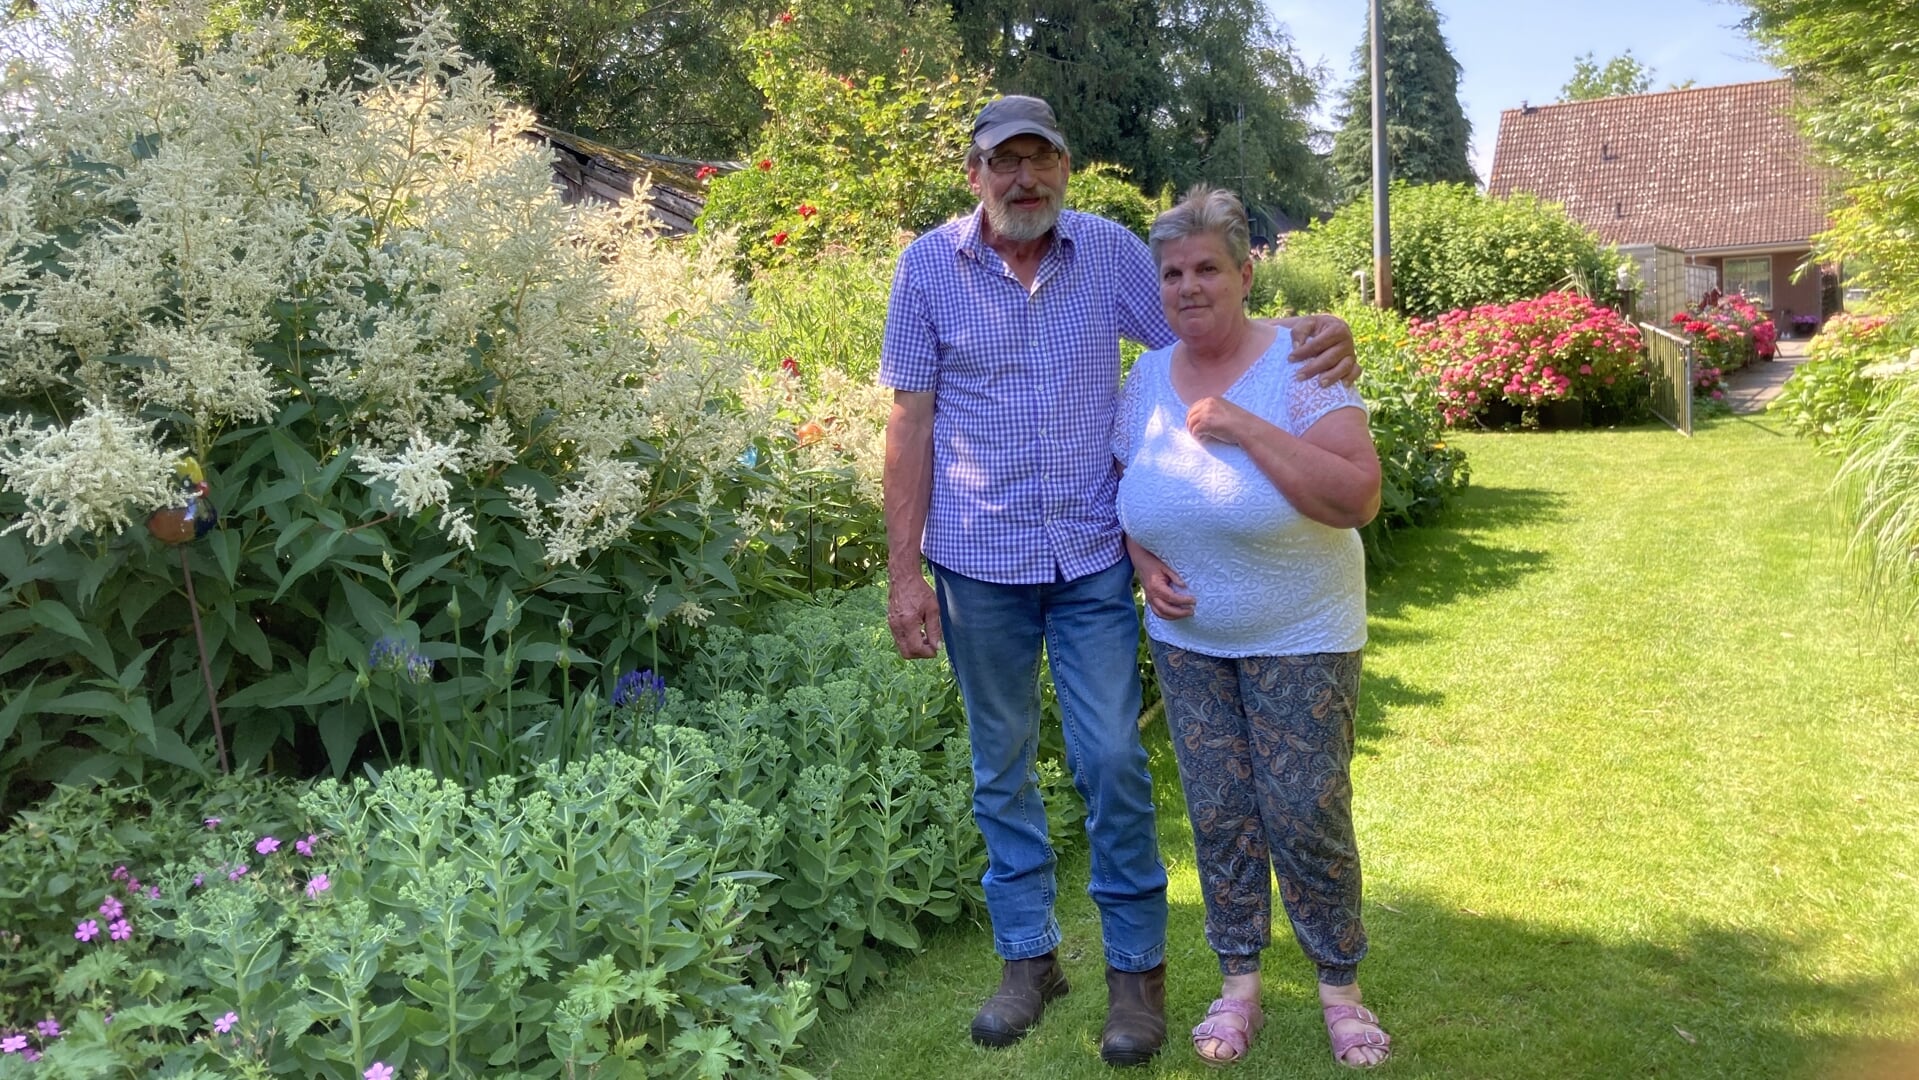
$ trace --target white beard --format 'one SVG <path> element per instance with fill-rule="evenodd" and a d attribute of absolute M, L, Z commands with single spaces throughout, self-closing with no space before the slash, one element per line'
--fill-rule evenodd
<path fill-rule="evenodd" d="M 1000 200 L 989 199 L 985 201 L 986 216 L 995 236 L 1016 242 L 1025 242 L 1040 239 L 1053 229 L 1060 214 L 1062 200 L 1058 191 L 1040 188 L 1036 190 L 1047 199 L 1046 204 L 1036 210 L 1024 211 L 1013 208 L 1010 204 L 1012 199 L 1030 195 L 1035 192 L 1015 189 Z"/>

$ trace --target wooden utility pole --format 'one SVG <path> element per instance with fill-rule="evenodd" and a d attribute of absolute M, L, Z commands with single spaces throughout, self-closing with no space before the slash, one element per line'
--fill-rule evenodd
<path fill-rule="evenodd" d="M 1390 261 L 1388 186 L 1383 29 L 1383 0 L 1370 0 L 1370 60 L 1373 204 L 1374 208 L 1374 297 L 1376 305 L 1383 309 L 1392 308 L 1392 279 Z"/>

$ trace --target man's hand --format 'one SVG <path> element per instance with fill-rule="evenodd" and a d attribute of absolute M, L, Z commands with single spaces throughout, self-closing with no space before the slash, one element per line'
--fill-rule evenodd
<path fill-rule="evenodd" d="M 1304 380 L 1318 375 L 1320 385 L 1329 386 L 1338 382 L 1355 383 L 1359 375 L 1355 346 L 1350 327 L 1336 316 L 1322 314 L 1275 320 L 1279 325 L 1287 327 L 1293 335 L 1293 347 L 1289 360 L 1301 366 L 1295 377 Z"/>
<path fill-rule="evenodd" d="M 900 655 L 908 659 L 934 658 L 942 642 L 942 636 L 937 597 L 920 573 L 916 569 L 890 576 L 887 610 L 888 625 Z"/>

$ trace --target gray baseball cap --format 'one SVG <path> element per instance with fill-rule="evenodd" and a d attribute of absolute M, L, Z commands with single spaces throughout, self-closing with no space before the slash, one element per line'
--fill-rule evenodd
<path fill-rule="evenodd" d="M 973 141 L 982 150 L 990 150 L 1012 138 L 1022 135 L 1034 135 L 1045 139 L 1064 152 L 1068 146 L 1058 128 L 1053 108 L 1045 101 L 1035 97 L 1014 95 L 998 98 L 986 104 L 978 114 L 973 127 Z"/>

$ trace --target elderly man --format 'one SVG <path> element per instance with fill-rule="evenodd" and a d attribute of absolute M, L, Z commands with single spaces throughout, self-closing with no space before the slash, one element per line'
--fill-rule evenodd
<path fill-rule="evenodd" d="M 1110 1002 L 1100 1056 L 1115 1065 L 1146 1063 L 1164 1043 L 1165 870 L 1159 858 L 1147 757 L 1139 739 L 1138 620 L 1115 507 L 1116 474 L 1108 443 L 1120 373 L 1119 337 L 1157 348 L 1174 341 L 1163 314 L 1153 260 L 1143 242 L 1115 222 L 1061 208 L 1069 170 L 1067 147 L 1048 103 L 1031 97 L 1004 97 L 987 104 L 976 118 L 965 173 L 981 204 L 974 213 L 928 232 L 904 251 L 895 274 L 882 350 L 880 379 L 896 392 L 887 432 L 884 509 L 889 545 L 889 625 L 902 656 L 931 658 L 944 640 L 969 719 L 975 784 L 974 813 L 989 855 L 983 883 L 1003 979 L 971 1023 L 972 1039 L 991 1048 L 1012 1045 L 1037 1023 L 1046 1004 L 1068 991 L 1057 956 L 1055 860 L 1033 768 L 1041 718 L 1038 673 L 1044 647 L 1061 707 L 1069 771 L 1087 806 L 1092 895 L 1101 915 Z M 1296 320 L 1302 375 L 1352 376 L 1351 334 L 1339 319 Z"/>

